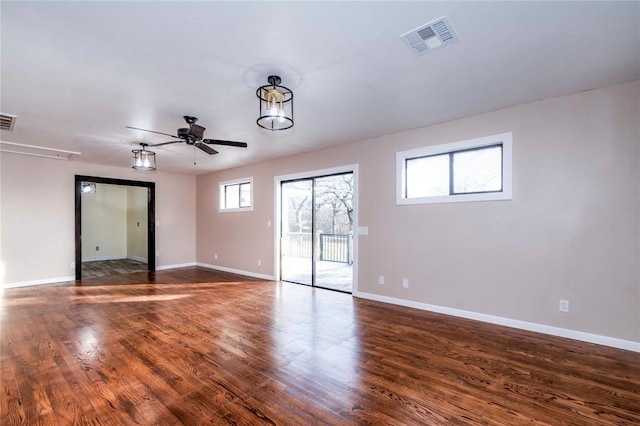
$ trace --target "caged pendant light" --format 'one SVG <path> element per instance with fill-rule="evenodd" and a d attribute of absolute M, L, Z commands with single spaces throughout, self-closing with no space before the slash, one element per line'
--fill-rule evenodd
<path fill-rule="evenodd" d="M 140 143 L 142 149 L 132 150 L 133 154 L 133 163 L 132 168 L 143 171 L 156 171 L 156 161 L 155 152 L 149 151 L 144 148 L 149 145 L 145 143 Z"/>
<path fill-rule="evenodd" d="M 290 129 L 294 124 L 293 115 L 293 92 L 289 89 L 280 85 L 281 81 L 280 76 L 272 75 L 268 77 L 268 84 L 257 89 L 256 94 L 259 99 L 259 117 L 257 120 L 257 125 L 265 129 L 273 131 Z"/>

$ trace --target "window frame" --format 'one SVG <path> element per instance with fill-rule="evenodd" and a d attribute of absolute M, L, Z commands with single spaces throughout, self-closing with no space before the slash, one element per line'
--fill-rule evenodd
<path fill-rule="evenodd" d="M 218 189 L 218 200 L 219 212 L 230 212 L 253 211 L 253 189 L 254 191 L 253 177 L 248 177 L 246 178 L 242 178 L 219 182 Z M 240 207 L 241 187 L 244 184 L 250 184 L 249 199 L 250 205 L 245 207 L 231 208 L 226 208 L 226 195 L 227 187 L 238 185 L 238 204 Z"/>
<path fill-rule="evenodd" d="M 402 205 L 481 201 L 504 200 L 512 200 L 512 132 L 505 133 L 444 144 L 429 146 L 408 150 L 396 152 L 396 205 Z M 454 153 L 465 152 L 502 145 L 502 190 L 494 191 L 455 193 L 454 189 L 452 161 Z M 407 198 L 407 161 L 419 158 L 438 156 L 439 155 L 449 155 L 449 195 Z"/>

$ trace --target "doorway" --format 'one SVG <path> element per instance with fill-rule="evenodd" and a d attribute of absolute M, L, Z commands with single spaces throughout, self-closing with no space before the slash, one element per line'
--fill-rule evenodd
<path fill-rule="evenodd" d="M 118 265 L 112 268 L 117 271 L 125 271 L 132 267 L 138 268 L 141 264 L 144 270 L 151 272 L 155 271 L 155 183 L 151 182 L 136 181 L 76 175 L 75 180 L 75 270 L 76 280 L 81 280 L 83 276 L 83 259 L 87 259 L 89 253 L 96 256 L 91 256 L 92 260 L 107 258 L 114 254 L 109 251 L 117 250 L 118 243 L 127 245 L 124 250 L 133 256 L 125 256 L 125 261 L 119 261 Z M 136 207 L 131 209 L 125 207 L 120 209 L 123 213 L 123 223 L 114 226 L 110 221 L 112 212 L 102 212 L 102 218 L 91 217 L 95 220 L 104 224 L 104 228 L 100 229 L 100 223 L 92 227 L 87 227 L 87 221 L 83 222 L 83 197 L 91 196 L 98 188 L 111 195 L 110 199 L 119 200 L 110 206 L 132 205 Z M 116 233 L 119 225 L 127 235 L 122 237 L 126 240 L 130 234 L 133 241 L 123 243 L 117 238 L 112 238 L 109 233 Z M 93 234 L 101 235 L 103 241 L 107 241 L 107 245 L 95 244 Z M 85 214 L 91 214 L 90 205 L 95 210 L 96 206 L 87 202 Z M 138 265 L 126 265 L 126 259 Z M 139 237 L 146 239 L 140 245 Z M 83 233 L 85 238 L 84 245 L 89 247 L 83 247 Z M 103 254 L 108 256 L 99 256 Z"/>
<path fill-rule="evenodd" d="M 354 229 L 355 220 L 354 195 L 355 176 L 353 170 L 292 179 L 284 179 L 280 181 L 280 236 L 280 280 L 349 293 L 353 293 L 355 252 Z"/>

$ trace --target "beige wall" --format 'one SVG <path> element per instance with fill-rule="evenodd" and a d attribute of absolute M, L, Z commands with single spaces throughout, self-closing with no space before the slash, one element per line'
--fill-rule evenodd
<path fill-rule="evenodd" d="M 2 233 L 2 216 L 3 192 L 2 187 L 3 189 L 2 168 L 3 154 L 0 150 L 0 240 Z M 0 294 L 2 291 L 2 285 L 5 281 L 5 269 L 4 260 L 1 241 L 0 243 Z"/>
<path fill-rule="evenodd" d="M 105 259 L 127 258 L 127 188 L 122 186 L 97 184 L 95 193 L 82 194 L 81 200 L 82 206 L 82 261 Z"/>
<path fill-rule="evenodd" d="M 0 237 L 5 274 L 4 280 L 6 284 L 52 279 L 73 276 L 75 271 L 69 266 L 75 257 L 74 174 L 156 182 L 156 218 L 161 224 L 156 229 L 156 246 L 160 254 L 156 258 L 158 267 L 195 262 L 195 176 L 164 173 L 149 173 L 137 172 L 129 168 L 119 168 L 68 161 L 57 160 L 4 153 L 1 158 L 0 169 L 2 176 L 1 222 Z"/>
<path fill-rule="evenodd" d="M 127 257 L 142 261 L 146 261 L 148 248 L 147 239 L 147 197 L 148 189 L 141 187 L 127 187 L 127 215 L 126 219 L 127 235 Z"/>
<path fill-rule="evenodd" d="M 266 223 L 274 220 L 274 176 L 358 163 L 359 167 L 359 226 L 369 226 L 369 235 L 359 237 L 359 291 L 379 295 L 640 342 L 640 192 L 639 115 L 640 81 L 629 83 L 531 103 L 450 122 L 197 177 L 197 261 L 263 274 L 274 274 L 274 232 Z M 395 202 L 395 151 L 458 141 L 513 131 L 513 201 L 503 201 L 396 206 Z M 218 182 L 248 176 L 254 177 L 254 212 L 219 213 L 217 209 Z M 570 299 L 570 313 L 560 313 L 557 307 L 560 299 Z M 411 287 L 402 289 L 402 278 L 408 278 Z M 385 285 L 378 285 L 378 275 L 385 275 Z"/>

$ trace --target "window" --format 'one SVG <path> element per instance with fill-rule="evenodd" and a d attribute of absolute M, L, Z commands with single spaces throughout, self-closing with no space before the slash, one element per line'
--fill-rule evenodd
<path fill-rule="evenodd" d="M 512 133 L 497 135 L 447 144 L 425 147 L 396 153 L 396 204 L 413 204 L 470 201 L 505 200 L 512 199 L 511 185 L 512 159 Z"/>
<path fill-rule="evenodd" d="M 252 178 L 245 178 L 237 180 L 222 182 L 219 184 L 220 200 L 220 211 L 251 211 L 253 206 L 252 201 Z"/>

